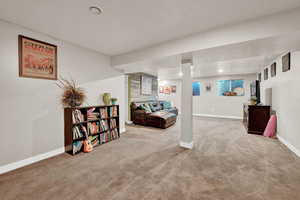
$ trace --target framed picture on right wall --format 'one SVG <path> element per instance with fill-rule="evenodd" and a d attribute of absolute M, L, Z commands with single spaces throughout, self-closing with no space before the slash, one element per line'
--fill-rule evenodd
<path fill-rule="evenodd" d="M 290 52 L 288 53 L 282 57 L 282 71 L 284 72 L 289 71 L 291 66 L 290 67 L 291 63 L 291 54 Z"/>
<path fill-rule="evenodd" d="M 274 62 L 271 66 L 271 77 L 272 77 L 276 76 L 276 62 Z"/>
<path fill-rule="evenodd" d="M 264 71 L 264 80 L 268 80 L 268 68 L 265 68 Z"/>

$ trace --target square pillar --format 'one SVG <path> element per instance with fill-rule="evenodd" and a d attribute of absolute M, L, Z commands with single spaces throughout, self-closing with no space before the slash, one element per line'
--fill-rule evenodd
<path fill-rule="evenodd" d="M 193 110 L 192 112 L 193 105 L 192 86 L 192 82 L 191 69 L 192 63 L 184 63 L 186 64 L 182 64 L 182 73 L 183 73 L 182 77 L 182 81 L 181 108 L 181 129 L 180 146 L 185 148 L 192 149 L 193 145 L 193 115 L 192 117 Z"/>

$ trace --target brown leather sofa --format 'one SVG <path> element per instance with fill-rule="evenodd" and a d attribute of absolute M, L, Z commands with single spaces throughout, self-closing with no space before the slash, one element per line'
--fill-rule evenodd
<path fill-rule="evenodd" d="M 167 128 L 171 126 L 176 123 L 178 113 L 178 109 L 176 107 L 166 108 L 164 109 L 163 104 L 164 106 L 164 101 L 141 101 L 137 102 L 132 102 L 131 105 L 131 119 L 133 122 L 135 124 L 160 128 Z M 152 112 L 147 112 L 141 108 L 142 103 L 143 104 L 151 104 L 153 109 L 152 108 Z"/>

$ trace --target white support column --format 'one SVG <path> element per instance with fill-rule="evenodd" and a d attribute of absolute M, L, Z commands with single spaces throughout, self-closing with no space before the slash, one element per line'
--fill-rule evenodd
<path fill-rule="evenodd" d="M 181 129 L 180 146 L 185 148 L 192 149 L 193 145 L 193 124 L 192 109 L 193 103 L 192 88 L 192 84 L 191 67 L 192 63 L 184 63 L 186 64 L 182 64 L 182 74 L 183 72 L 182 79 L 182 84 L 181 105 Z"/>

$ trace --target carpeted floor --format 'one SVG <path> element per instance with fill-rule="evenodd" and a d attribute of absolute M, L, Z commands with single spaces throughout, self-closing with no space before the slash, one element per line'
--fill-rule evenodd
<path fill-rule="evenodd" d="M 58 200 L 79 199 L 122 200 L 130 199 L 139 200 L 163 200 L 167 199 L 174 200 L 251 200 L 293 200 L 300 199 L 300 159 L 276 140 L 253 135 L 246 134 L 241 122 L 236 120 L 221 120 L 205 118 L 194 118 L 194 150 L 186 150 L 178 147 L 178 140 L 180 129 L 180 123 L 166 130 L 141 127 L 127 127 L 127 132 L 123 134 L 119 140 L 97 147 L 94 151 L 88 154 L 79 154 L 74 157 L 64 154 L 0 176 L 0 199 L 6 200 L 15 199 L 29 199 L 34 200 L 53 199 Z"/>

